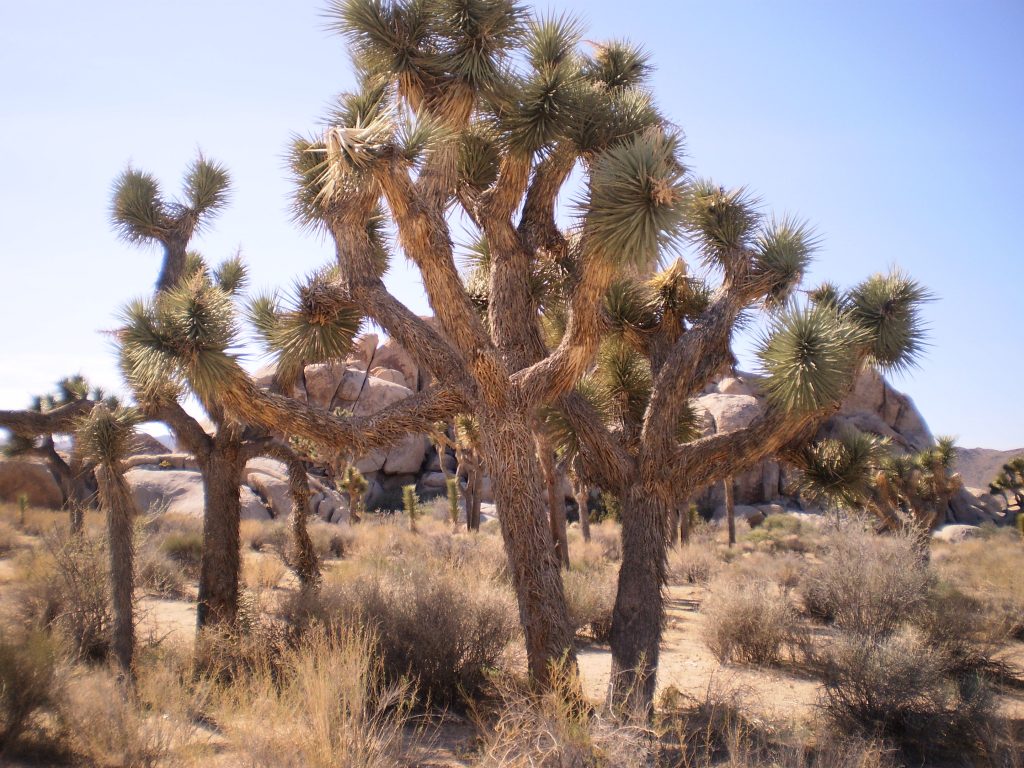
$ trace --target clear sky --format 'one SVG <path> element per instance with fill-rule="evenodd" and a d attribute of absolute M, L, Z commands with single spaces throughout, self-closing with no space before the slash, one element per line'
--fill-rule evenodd
<path fill-rule="evenodd" d="M 940 297 L 926 309 L 932 344 L 919 368 L 894 383 L 911 394 L 935 432 L 958 435 L 961 445 L 1008 449 L 1024 446 L 1020 301 L 1024 261 L 1017 239 L 1024 203 L 1024 4 L 1017 0 L 797 2 L 563 0 L 540 8 L 574 12 L 588 21 L 590 40 L 626 36 L 647 46 L 657 66 L 654 88 L 665 113 L 685 131 L 688 156 L 695 171 L 728 186 L 747 184 L 775 211 L 796 213 L 815 224 L 824 242 L 810 282 L 828 278 L 846 284 L 896 263 L 907 269 Z M 243 247 L 256 288 L 282 285 L 331 259 L 329 246 L 294 229 L 286 215 L 290 189 L 281 159 L 290 133 L 312 130 L 331 96 L 353 84 L 343 41 L 324 30 L 321 2 L 206 0 L 0 2 L 0 407 L 21 407 L 65 373 L 80 371 L 108 387 L 119 383 L 107 336 L 124 301 L 150 291 L 158 270 L 158 254 L 129 247 L 116 240 L 106 216 L 111 181 L 129 162 L 157 174 L 171 193 L 198 148 L 231 168 L 235 189 L 232 205 L 198 246 L 214 262 Z M 428 312 L 417 276 L 398 263 L 388 280 L 393 290 L 417 311 Z"/>

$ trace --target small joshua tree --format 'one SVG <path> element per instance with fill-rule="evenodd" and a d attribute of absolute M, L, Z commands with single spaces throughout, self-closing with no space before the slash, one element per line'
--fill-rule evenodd
<path fill-rule="evenodd" d="M 369 485 L 362 473 L 353 465 L 349 464 L 343 471 L 338 481 L 338 486 L 347 495 L 349 502 L 350 518 L 353 523 L 359 522 L 365 513 L 364 498 Z"/>
<path fill-rule="evenodd" d="M 419 499 L 416 493 L 416 489 L 414 484 L 409 484 L 402 487 L 402 495 L 404 511 L 408 518 L 410 531 L 417 532 L 417 521 L 421 514 L 419 503 Z"/>
<path fill-rule="evenodd" d="M 114 617 L 113 650 L 123 675 L 130 679 L 133 675 L 132 666 L 135 640 L 134 619 L 134 577 L 133 522 L 138 513 L 131 490 L 124 476 L 124 460 L 130 454 L 135 435 L 135 428 L 142 418 L 136 409 L 120 407 L 112 410 L 105 404 L 99 404 L 81 420 L 76 431 L 80 451 L 95 463 L 101 507 L 107 516 L 111 579 Z"/>
<path fill-rule="evenodd" d="M 991 492 L 1002 496 L 1007 500 L 1008 508 L 1015 506 L 1018 515 L 1024 511 L 1024 456 L 1017 456 L 1003 466 L 1001 470 L 989 487 Z M 1010 501 L 1009 496 L 1013 496 L 1013 502 Z"/>
<path fill-rule="evenodd" d="M 78 532 L 81 528 L 84 510 L 94 505 L 96 493 L 93 466 L 74 445 L 67 459 L 57 452 L 55 445 L 55 435 L 72 433 L 76 420 L 92 409 L 97 403 L 104 402 L 110 407 L 116 407 L 116 401 L 98 388 L 92 388 L 83 377 L 78 375 L 60 379 L 54 393 L 34 398 L 30 407 L 24 411 L 0 411 L 0 427 L 10 430 L 11 436 L 3 451 L 9 456 L 31 456 L 43 459 L 61 491 L 64 506 L 69 512 L 72 532 Z"/>

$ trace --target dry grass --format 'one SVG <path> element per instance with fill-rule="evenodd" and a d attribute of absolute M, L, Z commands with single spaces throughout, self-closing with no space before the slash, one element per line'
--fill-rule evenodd
<path fill-rule="evenodd" d="M 606 642 L 610 635 L 612 615 L 617 591 L 617 569 L 609 565 L 600 570 L 594 569 L 588 571 L 572 570 L 563 573 L 563 578 L 570 622 L 577 635 L 585 634 L 597 642 Z"/>
<path fill-rule="evenodd" d="M 974 539 L 952 544 L 934 544 L 933 565 L 940 577 L 981 602 L 991 631 L 1024 641 L 1024 542 L 1017 531 L 1007 528 L 994 531 L 984 539 Z"/>
<path fill-rule="evenodd" d="M 797 611 L 787 596 L 772 582 L 762 579 L 742 579 L 723 577 L 711 584 L 710 594 L 702 609 L 705 618 L 703 635 L 705 643 L 719 661 L 753 664 L 772 664 L 779 661 L 785 649 L 796 647 L 799 633 L 799 624 Z"/>
<path fill-rule="evenodd" d="M 700 534 L 694 535 L 688 543 L 672 547 L 668 550 L 668 570 L 670 583 L 706 585 L 719 572 L 723 564 L 713 534 L 710 528 Z"/>
<path fill-rule="evenodd" d="M 243 559 L 242 576 L 244 584 L 253 590 L 259 591 L 274 589 L 279 585 L 287 570 L 285 564 L 274 553 L 253 553 Z"/>
<path fill-rule="evenodd" d="M 15 633 L 0 633 L 0 755 L 4 754 L 15 743 L 36 711 L 53 703 L 57 691 L 60 672 L 57 644 L 45 632 L 37 631 Z"/>
<path fill-rule="evenodd" d="M 22 522 L 22 512 L 18 504 L 10 503 L 0 503 L 0 521 L 26 534 L 33 536 L 43 536 L 55 531 L 66 532 L 70 529 L 70 517 L 66 511 L 28 507 L 24 512 L 24 518 Z M 98 535 L 105 531 L 105 516 L 98 510 L 87 510 L 84 516 L 84 530 L 91 535 Z"/>
<path fill-rule="evenodd" d="M 0 520 L 0 556 L 4 556 L 8 554 L 19 546 L 19 536 L 17 530 L 8 522 Z"/>
<path fill-rule="evenodd" d="M 408 683 L 387 684 L 370 635 L 348 627 L 330 635 L 321 629 L 307 632 L 301 648 L 285 651 L 277 675 L 269 668 L 258 669 L 221 692 L 214 708 L 214 715 L 234 753 L 247 765 L 270 768 L 398 768 L 405 765 L 403 731 L 408 722 L 413 696 Z"/>
<path fill-rule="evenodd" d="M 582 695 L 578 682 L 564 673 L 556 675 L 552 691 L 538 693 L 505 678 L 499 684 L 500 708 L 489 716 L 477 713 L 476 718 L 485 738 L 482 754 L 476 765 L 480 768 L 556 768 L 613 766 L 625 768 L 640 768 L 651 764 L 653 733 L 645 724 L 619 724 L 595 711 Z"/>

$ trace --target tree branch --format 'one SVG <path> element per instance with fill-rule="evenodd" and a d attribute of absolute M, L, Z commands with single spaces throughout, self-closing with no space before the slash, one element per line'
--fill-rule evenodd
<path fill-rule="evenodd" d="M 91 411 L 96 401 L 84 399 L 74 401 L 45 412 L 26 410 L 20 411 L 0 410 L 0 428 L 6 429 L 17 435 L 29 439 L 43 435 L 72 432 L 78 419 Z"/>
<path fill-rule="evenodd" d="M 579 443 L 579 459 L 589 483 L 620 494 L 636 475 L 636 460 L 608 430 L 597 412 L 585 398 L 574 391 L 560 398 L 558 406 L 571 425 Z"/>

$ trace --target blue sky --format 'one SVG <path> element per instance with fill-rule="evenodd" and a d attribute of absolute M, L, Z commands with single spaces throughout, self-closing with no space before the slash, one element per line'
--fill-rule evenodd
<path fill-rule="evenodd" d="M 576 13 L 588 22 L 590 40 L 626 36 L 647 46 L 657 67 L 653 83 L 664 112 L 685 131 L 688 157 L 694 170 L 727 186 L 748 185 L 774 212 L 792 212 L 815 224 L 823 245 L 809 282 L 830 278 L 843 284 L 898 263 L 940 297 L 926 309 L 932 343 L 919 368 L 894 383 L 911 394 L 935 432 L 958 435 L 963 446 L 1024 447 L 1019 305 L 1024 268 L 1016 231 L 1023 208 L 1024 2 L 584 2 L 567 0 L 547 8 Z M 79 371 L 110 387 L 119 383 L 107 336 L 124 301 L 149 291 L 159 269 L 157 252 L 133 249 L 117 241 L 106 219 L 111 180 L 130 162 L 157 174 L 172 192 L 197 148 L 228 165 L 234 178 L 233 204 L 198 245 L 213 262 L 243 247 L 256 288 L 282 285 L 331 259 L 329 246 L 294 229 L 286 214 L 290 190 L 281 159 L 290 133 L 312 130 L 331 97 L 353 84 L 343 41 L 324 30 L 321 3 L 208 1 L 0 3 L 0 261 L 4 290 L 0 313 L 0 407 L 20 407 L 64 373 Z M 388 278 L 392 289 L 417 311 L 427 312 L 417 276 L 399 263 Z"/>

